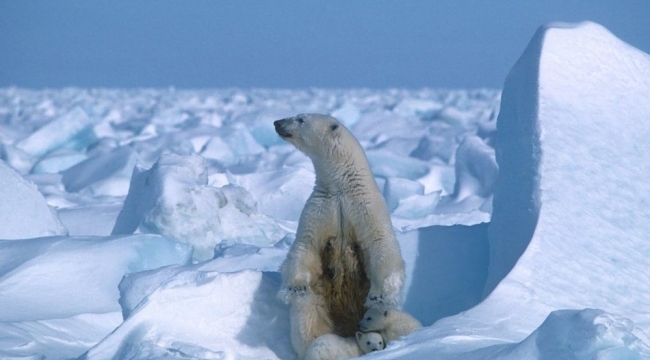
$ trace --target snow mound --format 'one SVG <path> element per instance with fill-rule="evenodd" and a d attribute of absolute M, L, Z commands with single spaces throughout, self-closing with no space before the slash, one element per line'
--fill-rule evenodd
<path fill-rule="evenodd" d="M 180 359 L 196 358 L 201 359 L 291 359 L 295 356 L 290 344 L 288 307 L 276 297 L 281 281 L 279 273 L 267 273 L 251 270 L 232 273 L 222 273 L 211 271 L 184 271 L 175 275 L 143 300 L 126 320 L 111 334 L 81 357 L 83 359 L 149 359 L 153 358 Z"/>
<path fill-rule="evenodd" d="M 650 299 L 644 295 L 650 293 L 650 274 L 636 265 L 646 262 L 650 249 L 647 205 L 650 201 L 650 183 L 646 182 L 650 169 L 650 143 L 646 140 L 650 132 L 650 57 L 622 42 L 602 27 L 593 23 L 583 23 L 576 26 L 552 25 L 540 30 L 510 74 L 506 83 L 498 125 L 499 141 L 497 148 L 501 173 L 494 195 L 494 211 L 490 231 L 491 260 L 487 287 L 488 291 L 518 262 L 508 276 L 503 291 L 521 291 L 522 285 L 536 290 L 529 300 L 545 303 L 551 308 L 597 307 L 612 313 L 631 317 L 630 311 L 642 314 L 632 318 L 646 328 L 650 327 Z M 616 295 L 621 286 L 626 287 L 626 299 L 637 299 L 632 304 Z M 555 296 L 568 286 L 574 290 L 562 297 Z M 542 264 L 563 264 L 553 269 Z M 527 247 L 527 251 L 517 260 L 519 253 Z M 515 307 L 523 309 L 528 300 Z"/>
<path fill-rule="evenodd" d="M 0 241 L 0 306 L 3 310 L 0 314 L 0 321 L 19 321 L 62 318 L 84 313 L 103 313 L 119 310 L 117 285 L 126 273 L 142 271 L 173 264 L 186 264 L 191 253 L 189 247 L 156 235 L 135 235 L 133 236 L 101 237 L 52 237 L 31 239 L 19 241 Z"/>
<path fill-rule="evenodd" d="M 139 231 L 159 234 L 181 242 L 191 244 L 194 248 L 194 259 L 200 261 L 213 258 L 215 246 L 223 241 L 266 246 L 273 245 L 288 233 L 273 221 L 275 220 L 256 212 L 256 203 L 248 191 L 243 188 L 232 184 L 219 188 L 209 186 L 205 160 L 199 155 L 164 154 L 149 171 L 138 166 L 134 170 L 129 191 L 122 210 L 117 218 L 112 234 L 127 234 Z"/>
<path fill-rule="evenodd" d="M 12 241 L 0 241 L 0 324 L 0 358 L 32 358 L 69 359 L 78 355 L 102 339 L 121 322 L 118 285 L 125 274 L 153 269 L 174 264 L 187 264 L 191 256 L 191 247 L 154 235 L 134 235 L 115 237 L 52 237 Z"/>
<path fill-rule="evenodd" d="M 490 257 L 483 302 L 465 312 L 439 320 L 433 325 L 369 357 L 377 359 L 415 358 L 466 359 L 649 359 L 648 338 L 640 329 L 650 329 L 650 275 L 646 266 L 650 252 L 648 210 L 650 187 L 647 177 L 650 172 L 650 124 L 650 56 L 625 44 L 599 25 L 587 22 L 575 25 L 553 24 L 540 29 L 510 73 L 505 84 L 497 126 L 499 132 L 495 150 L 500 173 L 495 185 L 493 218 L 489 226 Z M 564 311 L 557 310 L 586 308 L 596 310 Z"/>
<path fill-rule="evenodd" d="M 600 310 L 591 309 L 579 310 L 560 310 L 552 312 L 537 330 L 523 341 L 515 346 L 509 347 L 499 355 L 499 359 L 510 360 L 516 360 L 534 357 L 540 359 L 584 359 L 617 360 L 625 359 L 634 360 L 650 359 L 650 346 L 636 335 L 645 336 L 629 319 L 621 318 Z"/>
<path fill-rule="evenodd" d="M 0 228 L 0 239 L 23 239 L 43 236 L 64 235 L 68 233 L 66 229 L 61 223 L 55 211 L 50 208 L 45 199 L 33 183 L 25 179 L 13 169 L 0 160 L 0 217 L 2 221 Z"/>

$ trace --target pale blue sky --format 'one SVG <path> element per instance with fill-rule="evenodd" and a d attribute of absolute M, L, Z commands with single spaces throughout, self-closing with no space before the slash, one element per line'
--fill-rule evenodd
<path fill-rule="evenodd" d="M 500 88 L 508 71 L 517 59 L 538 27 L 546 22 L 591 20 L 601 23 L 622 39 L 650 53 L 650 0 L 443 0 L 418 1 L 396 0 L 290 0 L 282 1 L 260 0 L 64 0 L 60 1 L 0 0 L 0 87 L 15 86 L 36 88 L 73 86 L 84 87 L 174 87 L 183 88 L 230 87 L 256 87 L 279 88 L 314 87 L 344 88 L 355 87 L 385 88 L 390 87 Z"/>

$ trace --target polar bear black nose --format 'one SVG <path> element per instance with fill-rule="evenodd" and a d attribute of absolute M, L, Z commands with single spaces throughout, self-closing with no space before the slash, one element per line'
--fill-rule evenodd
<path fill-rule="evenodd" d="M 283 138 L 289 138 L 293 136 L 285 129 L 283 125 L 286 119 L 280 119 L 282 120 L 277 120 L 273 122 L 276 132 Z"/>

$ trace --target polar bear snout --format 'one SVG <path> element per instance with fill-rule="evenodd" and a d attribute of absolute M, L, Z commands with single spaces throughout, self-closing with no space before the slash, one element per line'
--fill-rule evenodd
<path fill-rule="evenodd" d="M 275 129 L 279 136 L 283 138 L 288 138 L 292 137 L 292 134 L 288 131 L 287 126 L 287 125 L 292 119 L 293 118 L 289 118 L 285 119 L 277 120 L 273 122 Z"/>

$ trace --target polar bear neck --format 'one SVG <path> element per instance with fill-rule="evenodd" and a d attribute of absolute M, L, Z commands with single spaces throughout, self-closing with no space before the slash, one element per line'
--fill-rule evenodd
<path fill-rule="evenodd" d="M 350 149 L 353 151 L 348 151 L 331 156 L 326 159 L 318 158 L 312 158 L 313 163 L 316 175 L 316 185 L 314 191 L 322 193 L 328 196 L 340 195 L 344 194 L 348 195 L 352 195 L 376 188 L 376 184 L 367 159 L 360 145 L 358 145 L 358 149 Z"/>

